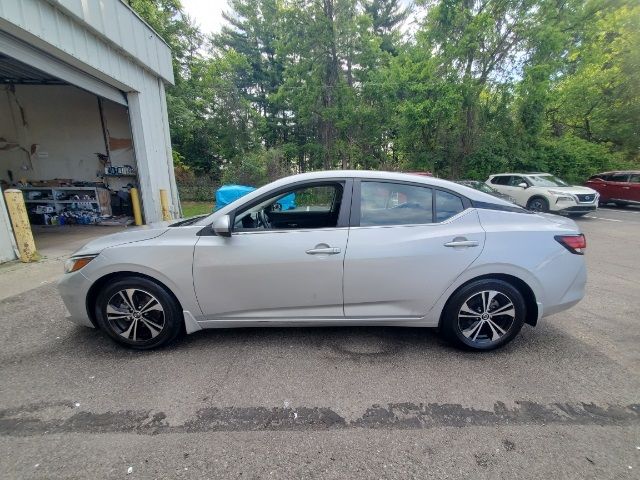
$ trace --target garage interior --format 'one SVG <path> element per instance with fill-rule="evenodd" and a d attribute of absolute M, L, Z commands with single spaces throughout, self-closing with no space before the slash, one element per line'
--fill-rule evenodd
<path fill-rule="evenodd" d="M 0 184 L 2 189 L 17 188 L 23 191 L 37 247 L 43 255 L 55 255 L 61 246 L 72 245 L 76 248 L 89 239 L 119 230 L 133 223 L 130 189 L 138 186 L 137 169 L 133 146 L 128 107 L 79 88 L 8 56 L 0 54 L 0 167 Z"/>

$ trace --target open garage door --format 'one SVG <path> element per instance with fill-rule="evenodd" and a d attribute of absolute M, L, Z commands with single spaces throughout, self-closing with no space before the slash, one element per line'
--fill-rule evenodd
<path fill-rule="evenodd" d="M 42 54 L 21 46 L 19 59 L 7 54 L 6 44 L 0 44 L 0 180 L 3 189 L 18 188 L 23 191 L 38 250 L 45 255 L 58 257 L 70 253 L 93 237 L 113 233 L 114 228 L 123 228 L 133 222 L 130 189 L 138 186 L 137 170 L 128 108 L 122 92 Z M 0 34 L 0 42 L 7 38 Z M 27 59 L 37 66 L 25 63 Z"/>
<path fill-rule="evenodd" d="M 27 75 L 21 77 L 28 80 L 30 76 L 36 79 L 49 79 L 62 81 L 80 88 L 99 96 L 123 105 L 127 105 L 126 95 L 119 90 L 65 63 L 60 61 L 6 33 L 0 32 L 0 52 L 3 56 L 3 62 L 10 65 L 13 58 L 15 65 L 28 65 L 27 71 L 21 72 Z"/>

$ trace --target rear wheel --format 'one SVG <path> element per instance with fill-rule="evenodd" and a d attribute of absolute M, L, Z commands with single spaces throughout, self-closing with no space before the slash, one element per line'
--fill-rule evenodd
<path fill-rule="evenodd" d="M 541 197 L 534 197 L 528 201 L 527 205 L 527 209 L 534 212 L 540 213 L 549 212 L 549 204 L 547 200 Z"/>
<path fill-rule="evenodd" d="M 624 208 L 628 206 L 628 204 L 623 202 L 615 202 L 615 205 L 619 208 Z"/>
<path fill-rule="evenodd" d="M 471 283 L 458 290 L 449 300 L 444 312 L 442 322 L 442 331 L 445 337 L 455 345 L 461 348 L 473 350 L 490 350 L 503 346 L 512 340 L 518 333 L 522 327 L 526 314 L 526 307 L 524 299 L 520 291 L 504 280 L 482 279 Z"/>
<path fill-rule="evenodd" d="M 150 280 L 142 277 L 130 276 L 121 279 L 104 287 L 97 297 L 95 308 L 96 317 L 101 327 L 112 339 L 121 344 L 136 349 L 149 349 L 164 345 L 174 340 L 182 330 L 183 318 L 181 310 L 176 300 L 165 288 Z"/>

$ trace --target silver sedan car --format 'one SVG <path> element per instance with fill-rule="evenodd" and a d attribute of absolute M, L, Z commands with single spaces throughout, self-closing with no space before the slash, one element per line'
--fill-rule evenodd
<path fill-rule="evenodd" d="M 535 325 L 543 317 L 570 308 L 583 298 L 586 279 L 584 257 L 585 239 L 572 219 L 536 214 L 482 192 L 444 180 L 407 174 L 363 171 L 330 171 L 295 175 L 264 186 L 210 215 L 161 225 L 133 229 L 91 241 L 69 259 L 58 288 L 74 322 L 100 329 L 120 344 L 139 349 L 154 348 L 201 329 L 249 326 L 313 326 L 368 325 L 435 327 L 457 347 L 487 351 L 510 342 L 525 324 Z"/>

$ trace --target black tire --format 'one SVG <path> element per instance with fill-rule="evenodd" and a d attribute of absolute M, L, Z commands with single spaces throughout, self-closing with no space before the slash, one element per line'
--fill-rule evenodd
<path fill-rule="evenodd" d="M 527 205 L 527 209 L 534 212 L 541 213 L 545 213 L 549 211 L 549 203 L 545 198 L 541 197 L 533 197 L 528 201 Z"/>
<path fill-rule="evenodd" d="M 577 218 L 581 217 L 585 215 L 590 212 L 582 212 L 578 213 L 569 213 L 568 215 L 573 218 Z"/>
<path fill-rule="evenodd" d="M 444 337 L 457 347 L 468 350 L 485 351 L 501 347 L 512 341 L 522 328 L 526 315 L 526 305 L 523 297 L 519 290 L 506 281 L 495 279 L 480 279 L 464 286 L 454 293 L 449 300 L 444 310 L 441 325 L 441 331 Z M 486 303 L 490 295 L 481 292 L 498 292 L 489 303 L 488 315 L 478 312 L 477 308 L 483 308 L 481 302 Z M 507 314 L 490 315 L 491 311 L 500 312 L 504 310 Z M 466 313 L 465 310 L 477 315 L 477 319 Z M 494 325 L 503 330 L 503 335 L 498 331 Z M 509 315 L 509 310 L 513 310 L 513 319 Z M 512 309 L 508 306 L 509 302 L 513 305 Z M 496 338 L 488 338 L 500 335 Z"/>
<path fill-rule="evenodd" d="M 625 208 L 629 205 L 627 203 L 621 202 L 614 202 L 615 205 L 619 208 Z"/>
<path fill-rule="evenodd" d="M 171 293 L 162 286 L 147 278 L 135 276 L 127 276 L 105 285 L 98 295 L 95 304 L 95 316 L 102 330 L 119 344 L 135 349 L 146 350 L 169 344 L 178 337 L 183 330 L 184 321 L 182 312 L 178 303 Z M 134 312 L 128 307 L 133 303 Z M 149 306 L 146 311 L 142 307 Z"/>

